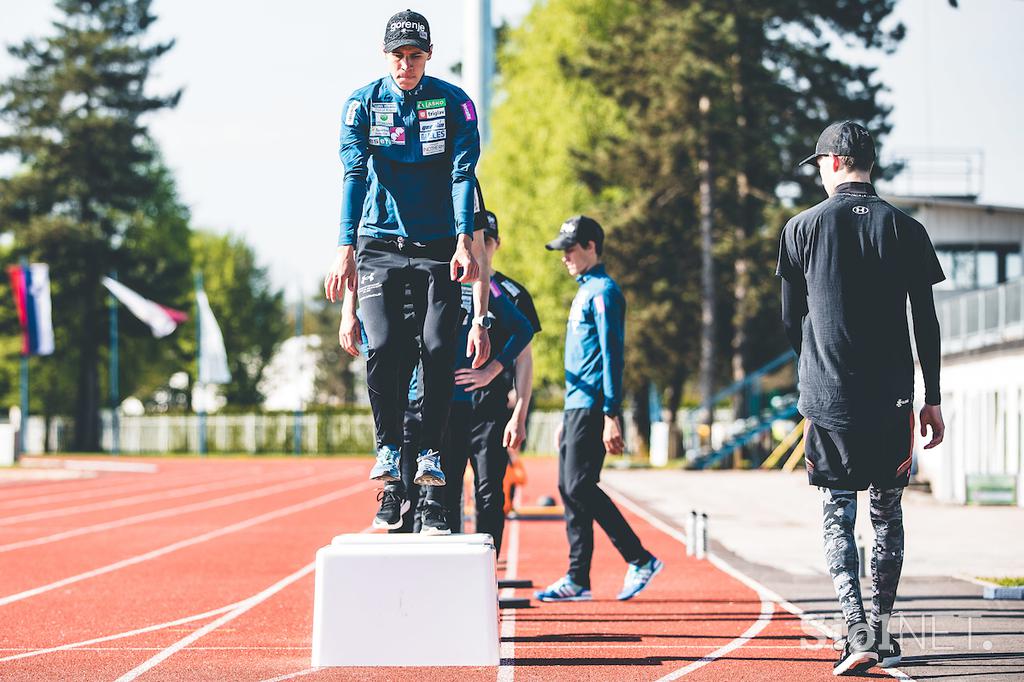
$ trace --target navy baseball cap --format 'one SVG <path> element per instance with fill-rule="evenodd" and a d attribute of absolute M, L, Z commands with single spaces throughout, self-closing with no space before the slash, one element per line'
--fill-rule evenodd
<path fill-rule="evenodd" d="M 548 250 L 565 250 L 575 244 L 594 242 L 599 249 L 603 247 L 604 232 L 600 225 L 594 219 L 581 215 L 577 215 L 566 220 L 560 228 L 558 237 L 545 245 Z"/>
<path fill-rule="evenodd" d="M 841 121 L 829 125 L 819 136 L 814 153 L 803 160 L 798 165 L 805 165 L 817 166 L 817 158 L 824 155 L 831 155 L 851 157 L 862 163 L 873 163 L 875 159 L 875 149 L 873 140 L 870 133 L 864 126 L 852 121 Z"/>
<path fill-rule="evenodd" d="M 409 45 L 414 46 L 426 52 L 430 51 L 431 42 L 429 24 L 424 16 L 416 12 L 407 9 L 392 16 L 388 21 L 385 33 L 384 44 L 384 52 L 391 52 L 400 47 Z"/>

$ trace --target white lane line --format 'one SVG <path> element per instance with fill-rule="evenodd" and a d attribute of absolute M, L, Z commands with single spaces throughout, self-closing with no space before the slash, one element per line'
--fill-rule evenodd
<path fill-rule="evenodd" d="M 157 549 L 38 587 L 0 598 L 0 606 L 23 600 L 88 579 L 160 557 L 178 550 L 249 528 L 262 523 L 291 514 L 313 508 L 368 489 L 376 485 L 377 481 L 363 481 L 363 482 L 299 503 L 295 504 L 183 540 L 173 543 Z"/>
<path fill-rule="evenodd" d="M 512 682 L 514 675 L 516 609 L 503 609 L 500 633 L 500 662 L 497 672 L 497 682 Z M 520 538 L 520 522 L 514 520 L 509 522 L 509 535 L 507 546 L 505 579 L 517 579 Z M 515 588 L 503 588 L 501 598 L 510 598 L 515 596 Z"/>
<path fill-rule="evenodd" d="M 803 610 L 754 579 L 740 572 L 715 554 L 708 553 L 708 558 L 712 564 L 739 580 L 757 592 L 762 601 L 762 613 L 764 609 L 764 600 L 767 599 L 812 625 L 825 635 L 836 640 L 840 635 L 817 617 L 808 615 Z M 603 487 L 632 511 L 667 534 L 686 545 L 686 539 L 683 533 L 641 507 L 625 495 L 605 483 Z M 914 682 L 913 678 L 896 668 L 881 669 L 892 677 L 909 682 Z"/>
<path fill-rule="evenodd" d="M 724 562 L 716 561 L 716 557 L 709 554 L 709 558 L 716 567 L 745 584 L 756 592 L 760 600 L 760 612 L 758 617 L 741 635 L 696 661 L 667 675 L 659 678 L 657 682 L 668 682 L 679 678 L 699 669 L 746 644 L 770 624 L 775 610 L 775 606 L 766 590 L 759 585 L 745 579 L 743 575 L 733 569 Z M 685 545 L 688 541 L 681 532 L 665 523 L 642 508 L 624 495 L 606 485 L 605 486 L 616 500 L 660 530 Z"/>
<path fill-rule="evenodd" d="M 45 536 L 0 545 L 0 553 L 41 545 L 84 535 L 155 520 L 233 504 L 299 488 L 315 485 L 334 479 L 351 477 L 353 472 L 343 472 L 338 474 L 313 476 L 214 499 L 155 511 L 73 529 Z"/>
<path fill-rule="evenodd" d="M 114 485 L 103 485 L 104 480 L 96 481 L 98 487 L 91 487 L 87 489 L 28 496 L 0 501 L 0 509 L 5 509 L 49 503 L 57 501 L 61 502 L 107 496 L 114 496 L 125 491 L 134 492 L 147 491 L 163 487 L 170 489 L 176 484 L 182 481 L 196 482 L 195 472 L 184 472 L 180 474 L 160 476 L 141 485 L 138 480 Z M 227 476 L 212 476 L 201 482 L 212 482 L 234 478 L 241 474 L 249 474 L 256 473 L 259 469 L 231 473 Z M 107 484 L 124 480 L 117 478 L 113 481 L 107 480 Z"/>
<path fill-rule="evenodd" d="M 279 676 L 261 681 L 264 682 L 283 682 L 283 681 L 305 676 L 317 672 L 319 668 L 310 668 L 292 673 Z"/>
<path fill-rule="evenodd" d="M 130 682 L 150 670 L 199 639 L 213 631 L 237 618 L 298 580 L 314 571 L 316 566 L 314 561 L 260 592 L 242 601 L 232 610 L 176 642 L 162 651 L 120 677 L 116 682 Z M 360 531 L 364 533 L 372 530 L 372 526 Z"/>
<path fill-rule="evenodd" d="M 243 479 L 233 479 L 211 483 L 205 483 L 152 493 L 119 498 L 76 506 L 51 509 L 14 516 L 0 517 L 0 525 L 10 525 L 18 523 L 56 517 L 66 517 L 71 515 L 101 510 L 105 510 L 147 502 L 178 498 L 206 492 L 241 486 L 253 481 L 292 477 L 292 471 L 286 476 L 275 476 L 267 477 L 261 474 L 252 475 Z M 305 467 L 304 473 L 312 473 L 312 467 Z"/>
<path fill-rule="evenodd" d="M 91 639 L 42 649 L 28 650 L 21 653 L 0 658 L 0 662 L 12 661 L 62 651 L 74 649 L 81 650 L 129 650 L 129 648 L 119 647 L 115 649 L 91 647 L 92 645 L 170 628 L 215 616 L 235 608 L 241 601 L 220 608 L 162 623 L 148 626 L 129 631 L 113 634 Z"/>

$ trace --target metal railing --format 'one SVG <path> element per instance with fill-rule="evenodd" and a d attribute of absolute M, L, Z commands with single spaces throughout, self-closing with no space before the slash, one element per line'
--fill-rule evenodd
<path fill-rule="evenodd" d="M 943 354 L 953 354 L 1024 339 L 1024 277 L 995 287 L 953 295 L 936 303 L 936 310 L 940 326 Z"/>

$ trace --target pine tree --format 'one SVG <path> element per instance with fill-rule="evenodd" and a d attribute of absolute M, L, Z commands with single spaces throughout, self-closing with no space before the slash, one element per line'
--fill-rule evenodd
<path fill-rule="evenodd" d="M 177 261 L 174 287 L 181 287 L 180 258 L 189 251 L 187 243 L 178 244 L 177 252 L 139 254 L 125 246 L 139 241 L 132 233 L 167 179 L 152 171 L 158 158 L 142 117 L 177 105 L 181 92 L 153 96 L 145 89 L 153 64 L 173 46 L 173 41 L 147 45 L 144 39 L 155 18 L 149 0 L 57 0 L 60 18 L 54 22 L 52 36 L 28 39 L 8 51 L 22 62 L 25 70 L 0 85 L 0 118 L 12 132 L 0 136 L 0 154 L 15 154 L 21 165 L 11 177 L 0 180 L 0 225 L 14 233 L 16 254 L 50 263 L 54 290 L 54 314 L 57 338 L 65 349 L 55 362 L 66 362 L 76 389 L 74 405 L 76 449 L 97 450 L 99 445 L 98 412 L 100 404 L 99 362 L 107 325 L 100 278 L 113 268 L 133 271 L 143 258 Z"/>

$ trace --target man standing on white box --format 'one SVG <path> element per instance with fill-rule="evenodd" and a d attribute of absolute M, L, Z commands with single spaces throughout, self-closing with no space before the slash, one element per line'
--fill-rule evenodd
<path fill-rule="evenodd" d="M 591 600 L 590 571 L 594 546 L 593 523 L 597 521 L 629 566 L 618 600 L 629 600 L 644 589 L 664 566 L 642 544 L 619 510 L 598 484 L 606 452 L 621 453 L 624 447 L 621 425 L 622 378 L 624 365 L 625 299 L 617 284 L 610 278 L 601 262 L 604 244 L 604 231 L 596 221 L 586 216 L 574 216 L 563 224 L 557 238 L 546 245 L 546 249 L 563 251 L 562 261 L 568 272 L 581 285 L 570 309 L 566 334 L 565 365 L 566 386 L 564 419 L 559 431 L 559 490 L 564 506 L 570 552 L 568 574 L 534 596 L 543 602 Z"/>
<path fill-rule="evenodd" d="M 409 333 L 420 333 L 423 374 L 423 423 L 415 482 L 421 485 L 445 485 L 440 452 L 452 396 L 457 324 L 460 316 L 460 283 L 478 280 L 480 267 L 473 253 L 474 171 L 481 150 L 474 104 L 461 89 L 423 73 L 432 53 L 429 24 L 421 14 L 407 10 L 392 16 L 386 27 L 383 49 L 390 74 L 354 92 L 344 106 L 340 154 L 345 166 L 341 224 L 337 256 L 325 281 L 325 295 L 334 303 L 345 289 L 356 290 L 368 340 L 367 383 L 375 421 L 377 457 L 369 478 L 386 482 L 400 480 L 403 392 L 408 390 L 410 364 L 400 359 L 410 346 Z M 475 316 L 466 351 L 479 367 L 489 354 L 488 336 L 482 322 L 487 313 L 488 277 L 474 286 Z M 411 331 L 402 318 L 407 288 L 411 293 L 418 329 Z"/>

